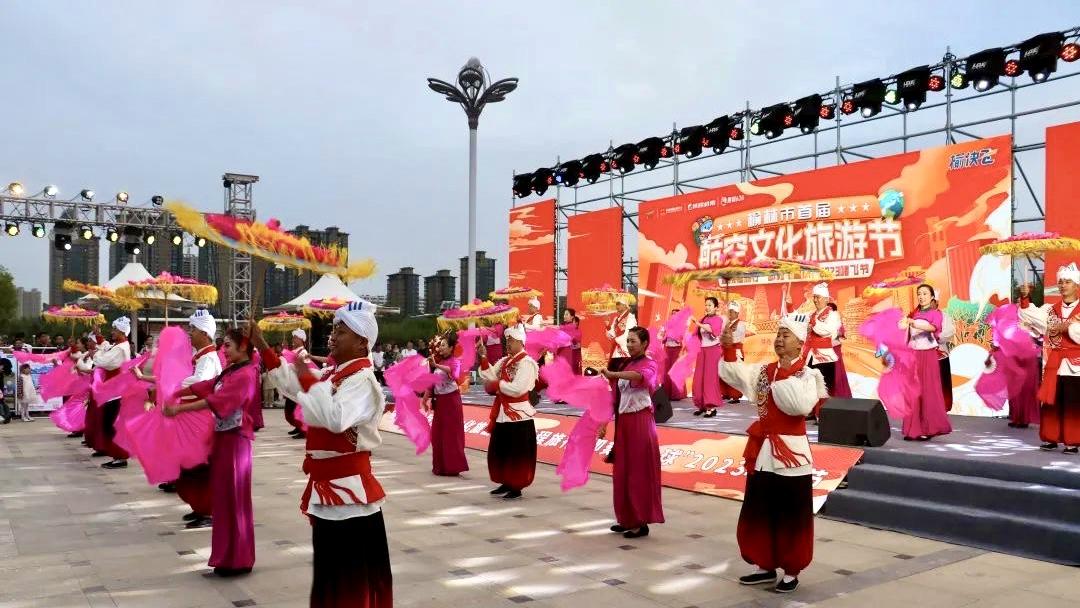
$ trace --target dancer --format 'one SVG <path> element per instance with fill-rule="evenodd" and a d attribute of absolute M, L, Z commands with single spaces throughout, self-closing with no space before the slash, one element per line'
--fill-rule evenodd
<path fill-rule="evenodd" d="M 739 579 L 742 585 L 775 584 L 775 591 L 782 593 L 794 592 L 799 585 L 798 576 L 812 561 L 814 537 L 812 481 L 812 455 L 806 435 L 806 417 L 817 404 L 828 397 L 823 377 L 820 371 L 805 365 L 804 345 L 808 335 L 808 318 L 802 314 L 790 314 L 782 319 L 774 341 L 774 350 L 778 360 L 770 364 L 720 363 L 719 372 L 724 381 L 740 389 L 757 407 L 759 419 L 749 427 L 744 456 L 748 476 L 737 528 L 737 539 L 743 559 L 759 569 Z M 783 570 L 783 578 L 778 577 L 777 569 Z"/>
<path fill-rule="evenodd" d="M 104 370 L 105 379 L 110 379 L 120 373 L 121 366 L 131 359 L 131 346 L 128 339 L 131 329 L 129 317 L 123 316 L 113 320 L 111 342 L 100 343 L 94 354 L 94 365 Z M 102 468 L 115 469 L 127 467 L 128 452 L 113 442 L 116 432 L 115 423 L 120 411 L 121 399 L 117 398 L 100 406 L 100 421 L 102 445 L 97 450 L 111 457 L 111 461 L 101 464 Z"/>
<path fill-rule="evenodd" d="M 668 336 L 665 328 L 662 324 L 655 337 L 663 342 L 665 353 L 665 368 L 663 374 L 662 386 L 671 401 L 678 401 L 686 398 L 686 390 L 685 385 L 681 386 L 672 381 L 668 374 L 671 368 L 681 355 L 683 347 L 683 335 Z M 674 318 L 682 309 L 676 308 L 671 311 L 670 317 Z"/>
<path fill-rule="evenodd" d="M 719 301 L 714 297 L 706 297 L 705 302 L 705 316 L 699 321 L 691 321 L 696 327 L 701 343 L 701 348 L 698 354 L 692 383 L 693 400 L 696 410 L 692 415 L 710 418 L 716 416 L 716 409 L 723 401 L 721 382 L 716 370 L 723 357 L 721 342 L 725 321 L 717 315 Z"/>
<path fill-rule="evenodd" d="M 852 394 L 843 357 L 843 342 L 846 338 L 846 329 L 841 320 L 841 324 L 837 334 L 836 346 L 833 347 L 837 357 L 835 369 L 835 383 L 833 392 L 830 396 L 848 399 L 852 398 Z M 833 311 L 838 313 L 838 307 L 834 302 L 830 301 L 828 305 Z"/>
<path fill-rule="evenodd" d="M 556 356 L 565 360 L 569 365 L 575 375 L 579 375 L 582 373 L 581 366 L 581 340 L 580 319 L 577 317 L 575 309 L 567 308 L 563 310 L 563 323 L 559 328 L 571 337 L 571 345 L 559 348 L 556 353 Z"/>
<path fill-rule="evenodd" d="M 296 394 L 309 428 L 303 469 L 310 476 L 300 507 L 312 523 L 313 575 L 310 603 L 311 608 L 389 608 L 393 605 L 392 579 L 382 506 L 385 493 L 371 471 L 371 451 L 382 443 L 378 427 L 385 405 L 384 398 L 368 357 L 377 340 L 378 326 L 374 316 L 375 306 L 367 301 L 351 302 L 336 311 L 330 341 L 331 356 L 337 364 L 320 382 L 304 364 L 284 365 L 267 345 L 257 327 L 252 323 L 252 337 L 263 358 L 271 380 L 284 392 Z"/>
<path fill-rule="evenodd" d="M 484 340 L 489 358 L 496 361 L 502 358 L 504 354 L 503 347 L 503 335 L 505 328 L 502 323 L 488 328 L 481 329 L 481 334 L 485 336 Z M 474 362 L 468 362 L 475 370 Z"/>
<path fill-rule="evenodd" d="M 934 288 L 928 284 L 921 284 L 917 289 L 917 308 L 901 321 L 900 328 L 908 330 L 908 342 L 916 355 L 916 377 L 911 380 L 918 385 L 918 401 L 903 421 L 902 429 L 905 440 L 926 441 L 935 436 L 949 434 L 952 429 L 947 413 L 940 373 L 938 336 L 942 326 L 942 313 L 939 309 Z"/>
<path fill-rule="evenodd" d="M 1028 333 L 1036 347 L 1037 354 L 1029 359 L 1024 359 L 1016 362 L 1023 372 L 1023 380 L 1018 382 L 1010 382 L 1008 387 L 1009 415 L 1010 421 L 1008 426 L 1014 428 L 1028 428 L 1030 424 L 1038 422 L 1040 413 L 1038 395 L 1039 387 L 1041 383 L 1043 347 L 1041 333 L 1022 320 L 1019 325 Z M 1019 303 L 1021 308 L 1030 306 L 1030 285 L 1025 284 L 1019 288 Z"/>
<path fill-rule="evenodd" d="M 304 423 L 298 420 L 295 413 L 297 406 L 295 396 L 284 392 L 285 400 L 284 413 L 286 421 L 294 428 L 287 433 L 295 439 L 304 439 L 306 436 L 304 430 Z M 306 348 L 307 334 L 303 329 L 295 329 L 290 336 L 290 346 L 295 355 L 297 361 L 301 361 L 305 363 L 311 358 Z"/>
<path fill-rule="evenodd" d="M 744 323 L 739 320 L 741 307 L 737 301 L 732 300 L 728 304 L 728 319 L 721 336 L 721 345 L 724 362 L 739 362 L 744 359 L 743 344 L 746 332 Z M 729 404 L 737 404 L 743 396 L 740 391 L 726 383 L 720 380 L 722 395 Z"/>
<path fill-rule="evenodd" d="M 40 405 L 42 400 L 38 393 L 33 381 L 30 365 L 25 363 L 19 366 L 19 379 L 18 412 L 22 421 L 27 422 L 33 422 L 34 420 L 29 413 L 29 409 L 31 405 Z"/>
<path fill-rule="evenodd" d="M 540 311 L 541 304 L 539 299 L 534 297 L 528 301 L 528 314 L 523 316 L 521 322 L 524 325 L 526 330 L 535 330 L 542 329 L 545 324 L 544 318 Z"/>
<path fill-rule="evenodd" d="M 425 402 L 432 404 L 424 408 L 428 411 L 434 410 L 431 427 L 432 473 L 439 476 L 456 476 L 469 469 L 465 453 L 465 442 L 462 403 L 458 380 L 462 372 L 462 361 L 454 352 L 458 342 L 457 334 L 451 331 L 435 339 L 428 364 L 432 372 L 440 376 L 441 380 L 431 388 L 432 394 Z"/>
<path fill-rule="evenodd" d="M 652 395 L 658 384 L 658 364 L 646 354 L 650 338 L 646 328 L 636 327 L 630 329 L 627 345 L 631 357 L 618 365 L 618 371 L 604 370 L 600 373 L 612 382 L 615 413 L 615 438 L 613 472 L 613 499 L 616 522 L 610 529 L 629 538 L 637 538 L 649 535 L 649 524 L 664 522 L 661 493 L 659 445 L 653 413 Z M 606 436 L 606 424 L 597 431 L 601 440 Z"/>
<path fill-rule="evenodd" d="M 815 310 L 810 319 L 807 340 L 805 346 L 808 353 L 807 364 L 811 367 L 820 371 L 825 381 L 830 396 L 835 396 L 836 380 L 836 363 L 838 359 L 835 347 L 839 342 L 838 338 L 842 320 L 837 311 L 829 306 L 830 296 L 828 283 L 817 283 L 812 290 L 812 300 Z M 816 419 L 817 409 L 810 416 Z"/>
<path fill-rule="evenodd" d="M 231 329 L 226 332 L 224 347 L 227 366 L 217 378 L 192 384 L 181 392 L 181 396 L 192 395 L 197 400 L 164 407 L 165 416 L 209 408 L 214 416 L 215 426 L 214 440 L 210 458 L 210 473 L 212 501 L 212 550 L 208 563 L 217 575 L 225 577 L 249 573 L 255 562 L 254 521 L 251 494 L 252 448 L 253 433 L 250 415 L 251 402 L 260 400 L 259 371 L 252 361 L 252 347 L 248 336 L 241 329 Z"/>
<path fill-rule="evenodd" d="M 488 393 L 496 396 L 489 415 L 488 431 L 491 435 L 487 454 L 489 475 L 492 481 L 499 485 L 489 493 L 511 499 L 520 498 L 524 489 L 532 484 L 535 475 L 537 447 L 534 417 L 536 411 L 529 401 L 529 393 L 535 386 L 539 372 L 538 364 L 525 352 L 526 335 L 523 326 L 517 325 L 504 330 L 508 354 L 493 365 L 488 360 L 485 346 L 481 343 L 477 348 L 481 359 L 480 374 Z"/>
<path fill-rule="evenodd" d="M 1040 416 L 1040 437 L 1043 442 L 1041 449 L 1051 451 L 1064 444 L 1064 454 L 1077 456 L 1080 443 L 1080 322 L 1080 314 L 1075 314 L 1080 296 L 1080 271 L 1075 262 L 1059 268 L 1056 277 L 1061 300 L 1057 303 L 1034 307 L 1028 298 L 1030 289 L 1021 302 L 1020 317 L 1025 326 L 1043 335 L 1047 346 L 1046 363 L 1038 396 L 1041 405 Z"/>
<path fill-rule="evenodd" d="M 624 298 L 617 296 L 616 305 L 616 313 L 609 323 L 606 335 L 611 343 L 609 350 L 609 359 L 629 357 L 626 342 L 630 328 L 637 326 L 637 322 L 627 302 Z"/>

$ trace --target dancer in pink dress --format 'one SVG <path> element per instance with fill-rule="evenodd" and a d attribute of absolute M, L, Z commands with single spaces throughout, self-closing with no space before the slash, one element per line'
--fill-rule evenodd
<path fill-rule="evenodd" d="M 701 343 L 693 378 L 693 401 L 696 409 L 693 416 L 715 417 L 717 408 L 724 402 L 720 378 L 718 374 L 719 364 L 723 359 L 723 348 L 721 342 L 725 321 L 717 315 L 719 303 L 713 296 L 705 299 L 705 316 L 699 321 L 694 321 Z"/>
<path fill-rule="evenodd" d="M 914 403 L 910 413 L 903 421 L 904 440 L 926 441 L 935 436 L 949 434 L 952 429 L 948 417 L 940 373 L 938 336 L 943 323 L 933 287 L 923 283 L 917 290 L 917 308 L 901 321 L 900 327 L 908 330 L 908 343 L 916 353 L 916 377 L 911 379 L 918 385 L 918 402 Z"/>

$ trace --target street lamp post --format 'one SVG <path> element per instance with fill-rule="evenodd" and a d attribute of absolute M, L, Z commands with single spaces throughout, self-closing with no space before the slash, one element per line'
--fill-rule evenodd
<path fill-rule="evenodd" d="M 486 104 L 500 102 L 517 87 L 518 78 L 507 78 L 496 81 L 487 86 L 489 78 L 479 60 L 473 56 L 460 70 L 457 78 L 458 86 L 435 78 L 428 78 L 428 87 L 443 96 L 449 101 L 460 104 L 466 114 L 469 127 L 469 208 L 467 282 L 467 303 L 471 302 L 476 296 L 475 290 L 477 281 L 476 266 L 476 189 L 477 167 L 477 131 L 480 114 Z"/>

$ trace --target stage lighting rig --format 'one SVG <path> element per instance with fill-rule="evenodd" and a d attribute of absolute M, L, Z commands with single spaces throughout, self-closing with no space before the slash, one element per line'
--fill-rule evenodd
<path fill-rule="evenodd" d="M 966 79 L 972 83 L 975 90 L 981 92 L 989 90 L 998 84 L 1000 76 L 1004 74 L 1005 62 L 1005 51 L 999 47 L 985 50 L 970 56 L 966 63 Z"/>
<path fill-rule="evenodd" d="M 82 189 L 80 192 L 80 196 L 83 200 L 88 202 L 93 200 L 95 194 L 94 190 L 90 189 Z"/>
<path fill-rule="evenodd" d="M 702 152 L 703 146 L 711 143 L 707 135 L 707 130 L 704 126 L 697 125 L 681 128 L 675 145 L 675 153 L 683 155 L 690 159 L 699 156 Z"/>
<path fill-rule="evenodd" d="M 160 195 L 155 195 L 150 199 L 153 206 L 159 207 L 163 205 L 164 201 L 164 197 Z"/>
<path fill-rule="evenodd" d="M 176 232 L 171 235 L 171 241 L 174 246 L 179 246 L 183 244 L 183 234 L 179 232 Z"/>
<path fill-rule="evenodd" d="M 548 187 L 555 183 L 554 172 L 550 169 L 542 168 L 532 172 L 532 190 L 538 195 L 542 195 L 547 191 Z"/>
<path fill-rule="evenodd" d="M 63 251 L 70 251 L 72 248 L 72 236 L 73 226 L 65 222 L 57 222 L 54 226 L 54 245 L 55 249 Z"/>
<path fill-rule="evenodd" d="M 14 196 L 18 197 L 23 195 L 25 191 L 23 186 L 19 181 L 9 183 L 6 189 L 8 193 Z"/>
<path fill-rule="evenodd" d="M 142 238 L 141 231 L 136 228 L 128 227 L 129 228 L 124 228 L 122 240 L 125 253 L 129 255 L 139 255 L 141 252 L 141 242 Z"/>
<path fill-rule="evenodd" d="M 205 246 L 207 242 L 205 238 L 200 236 L 201 237 L 196 237 L 194 242 L 195 242 L 196 247 L 201 248 Z"/>
<path fill-rule="evenodd" d="M 752 124 L 752 133 L 757 134 L 764 134 L 767 139 L 774 139 L 782 135 L 786 128 L 794 125 L 795 119 L 790 106 L 786 104 L 776 104 L 761 110 L 757 119 Z"/>
<path fill-rule="evenodd" d="M 635 162 L 641 164 L 647 169 L 653 169 L 659 162 L 661 158 L 669 158 L 671 155 L 671 150 L 664 141 L 664 140 L 658 137 L 651 137 L 641 141 L 637 145 L 637 151 L 635 155 Z"/>
<path fill-rule="evenodd" d="M 5 224 L 5 231 L 8 235 L 13 236 L 17 236 L 20 231 L 19 225 L 17 223 L 9 222 Z"/>
<path fill-rule="evenodd" d="M 116 194 L 115 197 L 116 202 L 120 204 L 126 204 L 129 199 L 129 194 L 125 191 L 121 191 Z"/>
<path fill-rule="evenodd" d="M 555 172 L 555 182 L 562 185 L 571 187 L 576 185 L 582 176 L 582 166 L 580 161 L 573 160 L 563 163 L 558 166 Z"/>
<path fill-rule="evenodd" d="M 32 230 L 31 234 L 36 238 L 42 238 L 45 236 L 46 232 L 44 225 L 40 223 L 36 223 L 32 225 Z"/>
<path fill-rule="evenodd" d="M 1080 45 L 1075 42 L 1069 42 L 1071 43 L 1064 44 L 1059 52 L 1059 56 L 1062 60 L 1070 63 L 1080 59 Z"/>
<path fill-rule="evenodd" d="M 523 198 L 529 196 L 532 191 L 532 173 L 516 174 L 513 179 L 513 194 L 519 198 Z"/>
<path fill-rule="evenodd" d="M 851 98 L 855 106 L 860 110 L 861 114 L 864 118 L 869 118 L 876 115 L 881 111 L 882 105 L 885 99 L 886 89 L 885 85 L 881 79 L 874 79 L 854 85 Z"/>
<path fill-rule="evenodd" d="M 59 192 L 59 188 L 54 185 L 47 185 L 43 190 L 43 195 L 47 198 L 55 198 Z"/>
<path fill-rule="evenodd" d="M 917 110 L 926 100 L 931 77 L 929 66 L 918 66 L 896 76 L 898 94 L 903 103 L 905 108 L 909 111 Z"/>
<path fill-rule="evenodd" d="M 1019 48 L 1020 54 L 1018 65 L 1020 69 L 1029 73 L 1033 81 L 1037 83 L 1045 81 L 1051 73 L 1056 71 L 1058 58 L 1063 49 L 1064 36 L 1057 31 L 1036 36 L 1020 44 Z"/>
<path fill-rule="evenodd" d="M 715 154 L 720 154 L 725 150 L 729 143 L 730 133 L 732 126 L 732 120 L 726 115 L 715 119 L 705 126 L 705 138 Z"/>
<path fill-rule="evenodd" d="M 621 174 L 625 174 L 634 170 L 635 166 L 635 159 L 637 152 L 637 146 L 633 144 L 628 143 L 619 146 L 613 150 L 611 164 L 613 168 L 618 170 Z"/>
<path fill-rule="evenodd" d="M 581 175 L 591 184 L 595 184 L 601 175 L 608 172 L 610 168 L 608 162 L 602 154 L 592 154 L 583 158 L 581 162 Z"/>
<path fill-rule="evenodd" d="M 116 243 L 120 238 L 118 233 L 115 228 L 109 227 L 106 233 L 106 239 L 112 243 Z"/>
<path fill-rule="evenodd" d="M 822 109 L 824 108 L 821 95 L 815 94 L 797 100 L 794 105 L 794 124 L 797 125 L 802 133 L 807 134 L 813 132 L 817 127 L 822 116 Z"/>
<path fill-rule="evenodd" d="M 94 238 L 94 234 L 90 226 L 84 225 L 80 229 L 80 235 L 83 240 L 90 240 Z"/>

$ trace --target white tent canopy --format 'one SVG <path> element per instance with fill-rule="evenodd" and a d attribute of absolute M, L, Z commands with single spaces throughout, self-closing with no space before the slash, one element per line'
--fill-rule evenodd
<path fill-rule="evenodd" d="M 339 299 L 348 302 L 359 301 L 359 296 L 343 283 L 337 275 L 325 274 L 313 285 L 302 294 L 288 302 L 269 308 L 270 310 L 296 309 L 306 305 L 314 300 Z"/>

